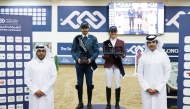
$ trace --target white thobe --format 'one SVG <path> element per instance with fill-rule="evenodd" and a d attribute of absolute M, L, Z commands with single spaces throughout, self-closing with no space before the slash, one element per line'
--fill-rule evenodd
<path fill-rule="evenodd" d="M 156 34 L 156 27 L 155 29 L 156 19 L 157 19 L 155 14 L 152 13 L 151 15 L 151 13 L 147 15 L 147 20 L 148 24 L 149 34 Z"/>
<path fill-rule="evenodd" d="M 124 17 L 122 16 L 116 16 L 115 23 L 116 26 L 118 31 L 118 34 L 124 34 Z"/>
<path fill-rule="evenodd" d="M 29 96 L 29 109 L 54 109 L 54 97 L 53 86 L 56 80 L 56 76 L 57 76 L 55 64 L 50 60 L 45 59 L 41 61 L 42 60 L 35 59 L 28 62 L 25 67 L 24 78 L 25 76 L 25 83 L 29 88 L 30 89 Z M 41 96 L 43 97 L 38 97 L 34 94 L 39 90 L 41 90 L 45 95 Z"/>
<path fill-rule="evenodd" d="M 139 60 L 138 69 L 138 79 L 142 88 L 141 97 L 142 95 L 142 105 L 143 109 L 167 109 L 167 101 L 166 88 L 166 84 L 170 76 L 171 70 L 171 66 L 169 58 L 168 55 L 157 50 L 156 50 L 153 52 L 151 51 L 143 54 Z M 159 91 L 154 95 L 150 95 L 147 90 L 149 88 L 153 89 L 157 89 Z"/>

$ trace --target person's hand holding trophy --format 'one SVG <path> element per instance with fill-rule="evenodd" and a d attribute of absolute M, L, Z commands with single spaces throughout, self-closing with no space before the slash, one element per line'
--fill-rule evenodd
<path fill-rule="evenodd" d="M 80 59 L 80 64 L 90 64 L 91 62 L 91 60 L 89 58 L 89 53 L 84 52 L 80 54 L 80 56 L 79 61 Z"/>

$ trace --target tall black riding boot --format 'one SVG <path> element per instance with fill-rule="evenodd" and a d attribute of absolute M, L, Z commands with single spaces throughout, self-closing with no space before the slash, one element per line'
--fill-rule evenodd
<path fill-rule="evenodd" d="M 91 104 L 92 96 L 92 91 L 94 87 L 94 85 L 90 85 L 92 86 L 87 86 L 87 92 L 88 98 L 87 109 L 93 109 Z"/>
<path fill-rule="evenodd" d="M 107 103 L 106 109 L 111 109 L 111 105 L 110 101 L 111 97 L 111 88 L 106 87 L 106 91 Z"/>
<path fill-rule="evenodd" d="M 120 88 L 116 88 L 118 89 L 115 89 L 115 94 L 116 100 L 115 109 L 120 109 L 119 103 L 120 99 L 120 93 L 121 89 Z"/>
<path fill-rule="evenodd" d="M 83 108 L 84 105 L 82 99 L 83 90 L 83 86 L 76 85 L 76 89 L 78 90 L 78 97 L 79 103 L 77 107 L 74 109 L 79 109 Z"/>

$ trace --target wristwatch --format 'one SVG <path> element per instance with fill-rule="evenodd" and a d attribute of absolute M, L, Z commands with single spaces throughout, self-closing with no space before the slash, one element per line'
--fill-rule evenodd
<path fill-rule="evenodd" d="M 167 86 L 173 90 L 177 90 L 178 88 L 178 82 L 177 84 L 178 76 L 178 63 L 174 63 L 176 64 L 172 64 L 171 68 L 172 66 L 172 68 L 171 72 L 170 77 L 167 83 Z"/>

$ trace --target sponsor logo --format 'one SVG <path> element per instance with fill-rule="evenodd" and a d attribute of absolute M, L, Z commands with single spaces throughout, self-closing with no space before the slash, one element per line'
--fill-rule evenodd
<path fill-rule="evenodd" d="M 16 51 L 22 51 L 22 45 L 16 45 L 15 48 Z"/>
<path fill-rule="evenodd" d="M 99 51 L 103 51 L 103 48 L 101 47 L 99 47 Z"/>
<path fill-rule="evenodd" d="M 23 67 L 22 62 L 16 62 L 16 68 L 22 68 Z"/>
<path fill-rule="evenodd" d="M 95 63 L 101 63 L 102 62 L 101 58 L 97 58 L 95 61 L 97 62 Z"/>
<path fill-rule="evenodd" d="M 6 75 L 5 71 L 0 71 L 0 77 L 5 77 Z"/>
<path fill-rule="evenodd" d="M 7 59 L 14 59 L 14 54 L 12 53 L 8 53 L 7 55 Z"/>
<path fill-rule="evenodd" d="M 0 42 L 5 42 L 5 36 L 0 36 Z"/>
<path fill-rule="evenodd" d="M 5 79 L 0 79 L 0 86 L 6 85 L 6 83 Z"/>
<path fill-rule="evenodd" d="M 0 60 L 4 60 L 5 58 L 5 54 L 1 53 L 3 54 L 0 54 Z"/>
<path fill-rule="evenodd" d="M 29 43 L 30 41 L 30 37 L 24 37 L 24 41 L 25 43 Z"/>
<path fill-rule="evenodd" d="M 20 53 L 16 53 L 15 58 L 18 59 L 22 59 L 22 54 Z"/>
<path fill-rule="evenodd" d="M 16 108 L 17 107 L 16 109 L 23 109 L 23 104 L 17 104 Z"/>
<path fill-rule="evenodd" d="M 29 101 L 29 95 L 25 95 L 25 101 Z"/>
<path fill-rule="evenodd" d="M 24 46 L 24 51 L 30 51 L 30 45 L 24 45 L 23 48 Z"/>
<path fill-rule="evenodd" d="M 15 109 L 15 105 L 8 105 L 8 109 Z"/>
<path fill-rule="evenodd" d="M 6 94 L 6 88 L 0 88 L 0 94 Z"/>
<path fill-rule="evenodd" d="M 18 85 L 22 85 L 23 84 L 23 80 L 21 79 L 16 79 L 16 84 Z"/>
<path fill-rule="evenodd" d="M 22 42 L 22 37 L 18 36 L 15 37 L 15 42 Z"/>
<path fill-rule="evenodd" d="M 5 103 L 6 101 L 6 97 L 0 97 L 0 103 Z"/>
<path fill-rule="evenodd" d="M 5 51 L 5 45 L 0 45 L 0 51 Z"/>
<path fill-rule="evenodd" d="M 190 71 L 184 71 L 184 77 L 186 78 L 190 78 Z"/>
<path fill-rule="evenodd" d="M 132 3 L 116 3 L 116 7 L 119 7 L 124 8 L 132 6 Z"/>
<path fill-rule="evenodd" d="M 82 19 L 86 16 L 90 17 L 85 19 L 86 21 L 87 22 L 88 22 L 91 27 L 95 29 L 99 29 L 101 26 L 105 24 L 106 20 L 106 18 L 100 13 L 102 12 L 97 11 L 93 11 L 95 12 L 91 13 L 88 11 L 84 11 L 81 13 L 78 11 L 73 11 L 68 17 L 64 19 L 62 18 L 60 19 L 61 23 L 59 24 L 64 25 L 69 24 L 72 28 L 77 29 L 79 28 L 81 23 L 82 23 Z M 72 19 L 76 16 L 77 16 L 77 23 L 79 24 L 75 24 L 73 21 L 72 23 Z M 99 22 L 100 23 L 95 23 L 93 22 L 98 22 L 98 20 L 95 16 L 97 16 L 102 20 L 100 21 Z"/>
<path fill-rule="evenodd" d="M 165 20 L 169 22 L 166 23 L 165 25 L 167 26 L 171 26 L 172 24 L 175 25 L 179 30 L 179 22 L 176 20 L 178 19 L 180 15 L 190 14 L 190 12 L 186 13 L 184 11 L 180 11 L 174 15 L 169 21 L 168 20 L 168 19 Z"/>
<path fill-rule="evenodd" d="M 22 70 L 16 70 L 16 76 L 23 76 L 23 74 Z"/>
<path fill-rule="evenodd" d="M 7 109 L 6 106 L 7 105 L 2 105 L 1 104 L 0 109 Z M 9 108 L 8 107 L 8 109 L 9 109 Z"/>
<path fill-rule="evenodd" d="M 14 46 L 12 45 L 7 45 L 7 51 L 13 51 L 14 50 Z"/>
<path fill-rule="evenodd" d="M 16 100 L 17 102 L 22 101 L 23 101 L 23 96 L 16 96 Z"/>
<path fill-rule="evenodd" d="M 64 58 L 63 58 L 61 62 L 70 62 L 68 59 Z"/>
<path fill-rule="evenodd" d="M 157 3 L 148 3 L 147 6 L 152 8 L 156 8 L 157 7 Z"/>
<path fill-rule="evenodd" d="M 184 65 L 184 69 L 190 69 L 190 62 L 185 62 Z"/>
<path fill-rule="evenodd" d="M 6 66 L 5 62 L 0 62 L 0 68 L 5 68 Z"/>
<path fill-rule="evenodd" d="M 14 42 L 14 40 L 13 36 L 7 36 L 7 42 Z"/>
<path fill-rule="evenodd" d="M 8 88 L 8 94 L 12 94 L 16 92 L 15 91 L 14 88 Z"/>
<path fill-rule="evenodd" d="M 132 58 L 124 58 L 123 60 L 123 64 L 136 64 L 134 63 Z"/>
<path fill-rule="evenodd" d="M 136 54 L 136 51 L 140 49 L 144 50 L 145 48 L 144 44 L 143 46 L 137 45 L 138 46 L 134 45 L 130 48 L 126 50 L 128 51 L 126 52 L 131 52 L 132 54 Z"/>
<path fill-rule="evenodd" d="M 15 97 L 13 96 L 8 96 L 8 102 L 14 102 L 15 101 Z"/>
<path fill-rule="evenodd" d="M 7 67 L 10 68 L 14 68 L 14 62 L 7 62 Z"/>
<path fill-rule="evenodd" d="M 24 59 L 30 59 L 30 54 L 29 53 L 25 53 L 24 55 Z"/>
<path fill-rule="evenodd" d="M 29 92 L 29 88 L 27 87 L 25 87 L 25 93 L 28 93 Z"/>
<path fill-rule="evenodd" d="M 7 75 L 8 77 L 13 76 L 14 76 L 14 71 L 7 71 Z"/>
<path fill-rule="evenodd" d="M 66 50 L 71 51 L 71 48 L 69 47 L 60 47 L 62 51 L 68 51 Z"/>
<path fill-rule="evenodd" d="M 14 79 L 8 79 L 7 81 L 8 85 L 14 85 Z"/>
<path fill-rule="evenodd" d="M 0 18 L 0 23 L 5 23 L 7 21 L 3 18 Z"/>
<path fill-rule="evenodd" d="M 16 93 L 23 93 L 23 88 L 21 87 L 17 87 L 16 89 Z"/>

